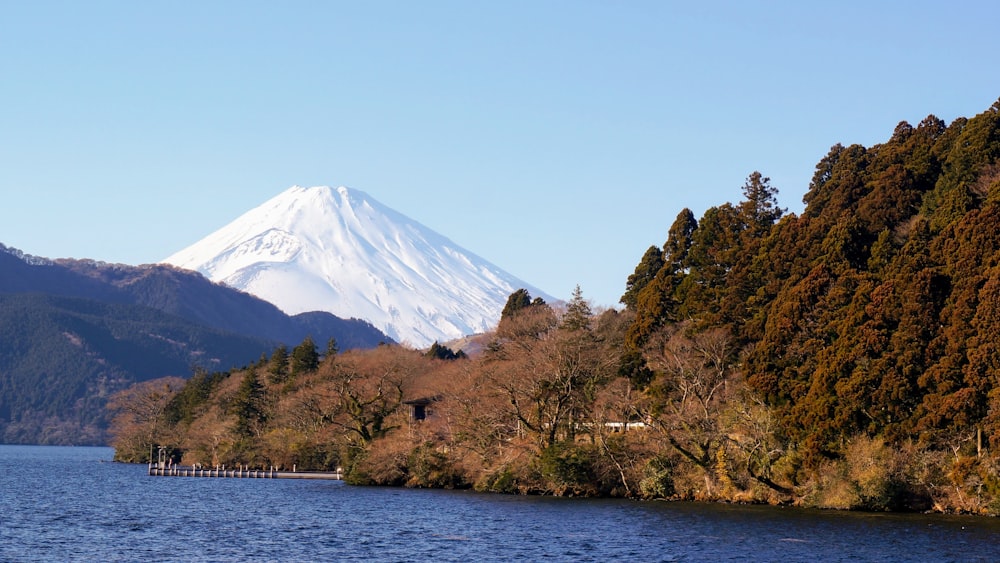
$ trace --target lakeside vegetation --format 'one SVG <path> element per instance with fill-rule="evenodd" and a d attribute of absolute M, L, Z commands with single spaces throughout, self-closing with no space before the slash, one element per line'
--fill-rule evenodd
<path fill-rule="evenodd" d="M 116 458 L 123 461 L 146 461 L 151 444 L 170 446 L 182 463 L 271 465 L 304 469 L 344 468 L 349 483 L 469 488 L 523 494 L 591 495 L 778 503 L 831 508 L 1000 513 L 1000 144 L 1000 100 L 981 115 L 947 124 L 932 115 L 915 127 L 901 122 L 887 142 L 870 147 L 835 145 L 818 164 L 800 216 L 785 214 L 767 177 L 754 171 L 743 186 L 741 202 L 709 208 L 699 220 L 687 208 L 678 214 L 663 245 L 648 248 L 624 286 L 623 310 L 593 311 L 579 288 L 566 305 L 549 305 L 521 290 L 511 295 L 496 331 L 480 337 L 481 351 L 459 354 L 439 344 L 424 352 L 395 346 L 339 353 L 333 341 L 321 353 L 309 338 L 290 351 L 283 348 L 243 369 L 138 385 L 113 398 Z"/>

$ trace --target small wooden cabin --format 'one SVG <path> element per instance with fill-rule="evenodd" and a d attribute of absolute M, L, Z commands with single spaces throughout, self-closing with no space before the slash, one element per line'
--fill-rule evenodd
<path fill-rule="evenodd" d="M 409 418 L 410 422 L 419 422 L 425 420 L 428 416 L 432 415 L 432 409 L 429 407 L 438 399 L 435 397 L 426 397 L 402 402 L 409 408 Z"/>

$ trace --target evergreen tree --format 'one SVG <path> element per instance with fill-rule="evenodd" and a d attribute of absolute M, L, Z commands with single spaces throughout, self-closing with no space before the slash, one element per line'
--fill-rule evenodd
<path fill-rule="evenodd" d="M 676 321 L 676 311 L 678 303 L 677 290 L 687 275 L 689 253 L 692 245 L 692 237 L 698 226 L 691 211 L 685 207 L 676 217 L 668 232 L 668 239 L 665 244 L 661 266 L 651 281 L 647 283 L 636 293 L 635 316 L 626 334 L 625 343 L 626 347 L 634 351 L 639 350 L 653 333 L 667 324 Z"/>
<path fill-rule="evenodd" d="M 730 203 L 708 209 L 704 214 L 692 236 L 692 242 L 687 261 L 688 271 L 678 286 L 679 296 L 678 314 L 680 318 L 700 318 L 702 323 L 711 323 L 717 320 L 727 283 L 728 274 L 743 252 L 742 243 L 743 219 L 739 210 Z"/>
<path fill-rule="evenodd" d="M 436 341 L 435 341 L 425 354 L 429 358 L 445 360 L 454 360 L 467 358 L 467 356 L 461 349 L 456 353 L 449 347 L 441 345 Z"/>
<path fill-rule="evenodd" d="M 739 211 L 744 223 L 745 235 L 752 239 L 759 239 L 763 237 L 783 214 L 784 210 L 777 205 L 777 188 L 770 185 L 770 179 L 764 176 L 758 171 L 754 171 L 747 179 L 743 189 L 744 200 L 740 204 Z"/>
<path fill-rule="evenodd" d="M 293 349 L 291 357 L 291 375 L 294 376 L 304 373 L 308 373 L 316 370 L 319 365 L 319 355 L 315 344 L 310 336 L 306 336 L 302 342 Z"/>
<path fill-rule="evenodd" d="M 335 338 L 331 336 L 328 340 L 326 352 L 324 357 L 327 359 L 335 357 L 339 352 L 338 344 Z"/>
<path fill-rule="evenodd" d="M 621 357 L 621 361 L 618 368 L 618 376 L 627 378 L 636 389 L 641 390 L 645 389 L 653 379 L 655 374 L 647 365 L 647 363 L 640 351 L 630 349 L 623 352 Z"/>
<path fill-rule="evenodd" d="M 243 437 L 260 436 L 267 417 L 264 401 L 265 395 L 263 386 L 260 382 L 255 369 L 248 369 L 230 405 L 230 413 L 236 415 L 237 419 L 235 431 L 238 436 Z"/>
<path fill-rule="evenodd" d="M 578 284 L 574 290 L 572 296 L 562 320 L 561 328 L 572 331 L 589 329 L 591 320 L 593 314 L 588 302 L 583 296 L 581 288 Z"/>
<path fill-rule="evenodd" d="M 644 254 L 640 262 L 636 267 L 634 273 L 629 276 L 626 285 L 626 292 L 620 297 L 620 302 L 626 305 L 627 309 L 634 309 L 638 299 L 638 295 L 655 277 L 664 264 L 664 252 L 659 248 L 654 245 L 649 247 Z"/>
<path fill-rule="evenodd" d="M 692 237 L 698 225 L 692 211 L 685 207 L 676 217 L 668 232 L 668 238 L 664 245 L 663 256 L 665 263 L 668 267 L 668 274 L 673 275 L 682 274 L 685 270 L 689 253 L 692 243 Z"/>
<path fill-rule="evenodd" d="M 512 293 L 508 298 L 507 302 L 501 313 L 501 322 L 505 319 L 510 317 L 516 313 L 532 305 L 530 293 L 525 289 L 521 288 Z"/>
<path fill-rule="evenodd" d="M 267 369 L 269 380 L 274 383 L 284 382 L 288 375 L 288 350 L 286 346 L 282 345 L 275 349 L 270 358 Z"/>
<path fill-rule="evenodd" d="M 543 329 L 549 328 L 550 324 L 555 322 L 553 309 L 547 305 L 543 299 L 539 298 L 532 299 L 527 290 L 519 289 L 510 295 L 501 315 L 496 334 L 504 338 L 509 337 L 512 333 L 520 333 L 526 330 L 539 335 Z"/>

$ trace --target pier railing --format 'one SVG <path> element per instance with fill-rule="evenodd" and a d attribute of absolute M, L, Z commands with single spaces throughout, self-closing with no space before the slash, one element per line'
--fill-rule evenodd
<path fill-rule="evenodd" d="M 193 466 L 165 465 L 150 463 L 148 467 L 148 475 L 153 476 L 228 478 L 294 479 L 342 480 L 343 476 L 340 470 L 329 472 L 297 471 L 278 470 L 273 467 L 266 469 L 251 469 L 247 466 L 239 466 L 235 468 L 228 468 L 224 466 L 211 468 Z"/>

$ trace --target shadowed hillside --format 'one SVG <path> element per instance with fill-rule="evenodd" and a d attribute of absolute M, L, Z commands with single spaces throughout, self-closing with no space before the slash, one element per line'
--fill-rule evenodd
<path fill-rule="evenodd" d="M 109 395 L 136 382 L 167 376 L 189 376 L 194 369 L 215 370 L 245 366 L 280 344 L 295 346 L 308 336 L 325 343 L 332 338 L 340 349 L 373 347 L 389 339 L 365 321 L 341 319 L 325 312 L 290 317 L 268 303 L 244 293 L 210 282 L 199 274 L 165 266 L 130 266 L 78 260 L 53 261 L 25 255 L 19 251 L 0 246 L 0 440 L 6 443 L 106 444 L 105 403 Z"/>

